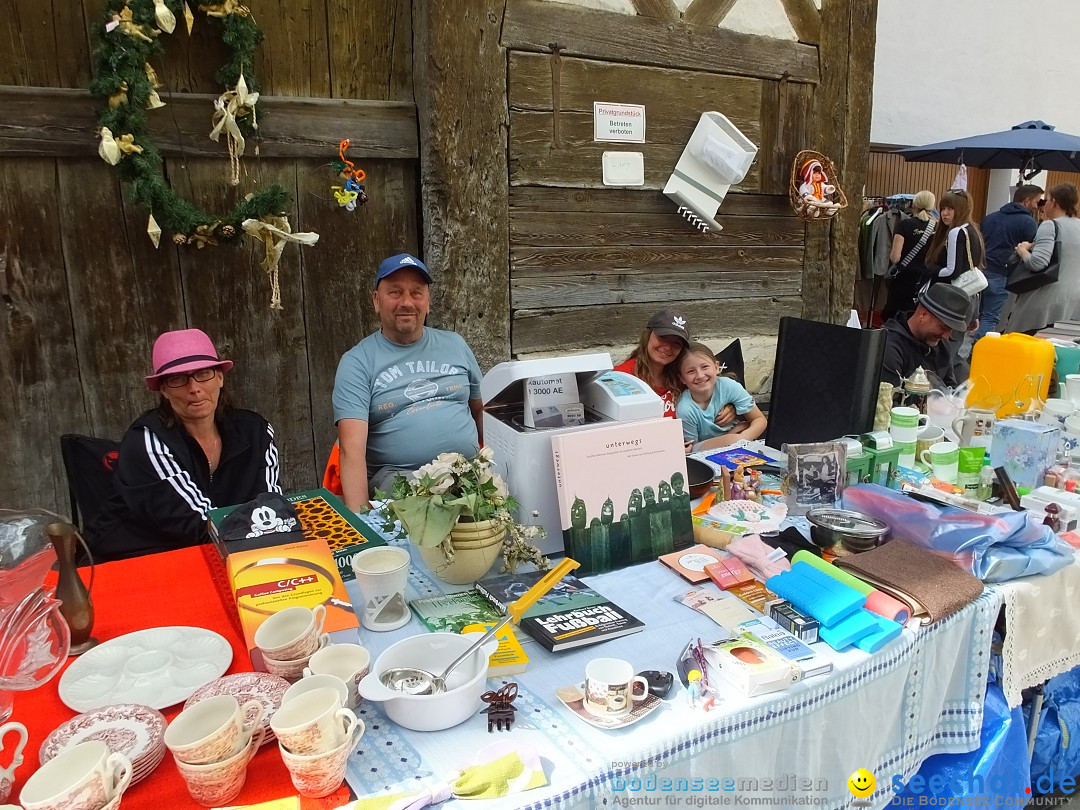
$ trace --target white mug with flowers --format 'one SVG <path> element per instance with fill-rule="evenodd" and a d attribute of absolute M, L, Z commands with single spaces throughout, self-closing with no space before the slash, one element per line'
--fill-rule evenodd
<path fill-rule="evenodd" d="M 459 453 L 444 453 L 409 475 L 395 478 L 389 495 L 376 493 L 377 498 L 390 498 L 387 530 L 392 530 L 394 518 L 400 521 L 403 534 L 414 544 L 431 549 L 440 545 L 448 563 L 453 561 L 454 551 L 450 535 L 457 521 L 489 521 L 506 530 L 503 544 L 504 570 L 512 573 L 522 563 L 532 563 L 542 570 L 548 568 L 548 562 L 532 542 L 547 534 L 541 526 L 519 524 L 512 515 L 518 504 L 509 493 L 506 483 L 494 469 L 494 452 L 489 448 L 482 448 L 475 459 L 468 459 Z"/>

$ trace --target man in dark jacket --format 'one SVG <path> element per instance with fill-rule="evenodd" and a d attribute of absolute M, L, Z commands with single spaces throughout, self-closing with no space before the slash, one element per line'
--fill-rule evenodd
<path fill-rule="evenodd" d="M 996 331 L 998 322 L 1008 295 L 1005 286 L 1007 280 L 1006 263 L 1018 243 L 1033 240 L 1037 229 L 1036 212 L 1044 189 L 1031 184 L 1018 186 L 1013 196 L 1013 201 L 985 217 L 981 224 L 986 250 L 986 261 L 985 274 L 989 285 L 981 294 L 980 324 L 973 338 L 977 340 L 990 331 Z"/>
<path fill-rule="evenodd" d="M 957 386 L 967 375 L 960 370 L 967 367 L 957 360 L 946 345 L 954 331 L 964 332 L 968 329 L 971 298 L 966 292 L 950 284 L 934 284 L 919 293 L 916 309 L 910 317 L 901 314 L 885 323 L 886 343 L 880 380 L 898 386 L 920 366 L 950 386 Z"/>

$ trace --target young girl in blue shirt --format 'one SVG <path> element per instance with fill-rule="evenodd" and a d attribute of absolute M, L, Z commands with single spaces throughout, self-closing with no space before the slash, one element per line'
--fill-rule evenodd
<path fill-rule="evenodd" d="M 678 400 L 676 408 L 677 417 L 682 419 L 684 438 L 687 444 L 687 452 L 726 446 L 741 440 L 753 440 L 763 435 L 768 421 L 745 388 L 733 379 L 721 375 L 719 366 L 710 348 L 702 343 L 691 343 L 685 353 L 679 365 L 679 379 L 685 387 Z M 715 419 L 723 407 L 728 404 L 733 405 L 739 418 L 735 423 L 722 427 L 716 424 Z"/>

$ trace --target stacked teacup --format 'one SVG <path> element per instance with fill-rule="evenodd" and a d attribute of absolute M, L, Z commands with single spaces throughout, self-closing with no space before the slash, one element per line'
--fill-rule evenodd
<path fill-rule="evenodd" d="M 318 605 L 313 609 L 302 606 L 289 607 L 270 616 L 259 626 L 254 635 L 254 641 L 260 652 L 267 672 L 293 682 L 300 679 L 313 654 L 328 644 L 329 636 L 323 632 L 326 610 L 323 605 Z"/>
<path fill-rule="evenodd" d="M 271 718 L 270 725 L 277 738 L 282 758 L 289 771 L 294 786 L 301 795 L 309 797 L 322 797 L 334 792 L 340 787 L 344 779 L 348 758 L 365 729 L 363 721 L 359 720 L 352 710 L 341 705 L 348 694 L 335 686 L 323 686 L 288 697 Z"/>
<path fill-rule="evenodd" d="M 44 764 L 28 779 L 19 796 L 19 802 L 25 810 L 117 810 L 123 793 L 131 782 L 131 762 L 122 753 L 110 753 L 105 742 L 94 740 L 71 746 Z"/>
<path fill-rule="evenodd" d="M 254 698 L 241 705 L 233 695 L 219 695 L 202 700 L 181 712 L 166 728 L 165 741 L 193 799 L 200 804 L 211 807 L 229 804 L 242 789 L 246 779 L 248 764 L 261 745 L 265 731 L 261 725 L 264 708 L 261 701 Z"/>

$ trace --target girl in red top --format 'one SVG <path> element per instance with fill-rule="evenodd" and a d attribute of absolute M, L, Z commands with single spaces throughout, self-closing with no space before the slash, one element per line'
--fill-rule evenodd
<path fill-rule="evenodd" d="M 689 344 L 689 335 L 686 317 L 676 310 L 666 309 L 655 313 L 649 320 L 640 338 L 638 345 L 627 360 L 616 366 L 615 370 L 632 374 L 646 383 L 660 396 L 664 403 L 664 417 L 676 417 L 675 404 L 680 390 L 678 376 L 679 363 Z"/>

